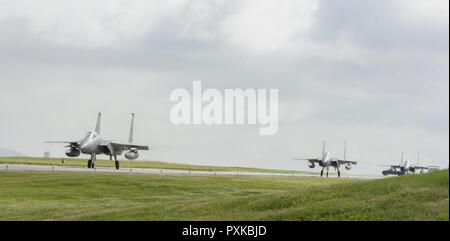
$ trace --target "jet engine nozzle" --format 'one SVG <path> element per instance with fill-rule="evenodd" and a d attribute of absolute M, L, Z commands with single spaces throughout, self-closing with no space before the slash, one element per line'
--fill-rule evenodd
<path fill-rule="evenodd" d="M 345 167 L 346 170 L 351 170 L 352 169 L 352 165 L 349 163 L 350 164 L 346 164 Z"/>
<path fill-rule="evenodd" d="M 65 153 L 67 155 L 65 156 L 72 157 L 78 157 L 81 153 L 79 149 L 73 148 L 68 149 Z"/>
<path fill-rule="evenodd" d="M 132 149 L 128 151 L 125 154 L 125 158 L 127 158 L 129 160 L 134 160 L 138 158 L 139 156 L 139 154 L 137 150 L 136 149 Z"/>

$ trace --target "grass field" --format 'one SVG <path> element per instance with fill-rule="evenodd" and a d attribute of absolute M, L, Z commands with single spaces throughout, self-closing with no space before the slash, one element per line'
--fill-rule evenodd
<path fill-rule="evenodd" d="M 288 173 L 297 174 L 314 173 L 312 172 L 308 172 L 292 170 L 283 170 L 269 169 L 245 167 L 235 167 L 213 166 L 190 165 L 184 164 L 173 163 L 154 161 L 134 161 L 124 160 L 120 162 L 120 168 L 152 168 L 161 169 L 182 170 L 205 171 L 233 171 L 246 172 L 269 173 Z M 32 164 L 47 165 L 62 166 L 62 158 L 45 158 L 23 157 L 0 157 L 0 164 Z M 87 164 L 87 160 L 83 159 L 76 159 L 72 158 L 68 159 L 64 158 L 64 165 L 69 166 L 81 166 L 85 167 Z M 114 162 L 110 160 L 97 160 L 95 166 L 98 167 L 114 167 Z"/>
<path fill-rule="evenodd" d="M 49 173 L 16 172 L 0 172 L 0 220 L 449 220 L 449 183 L 448 170 L 434 173 L 419 175 L 412 175 L 379 180 L 367 181 L 348 179 L 339 179 L 282 177 L 190 176 L 171 176 L 123 174 Z"/>

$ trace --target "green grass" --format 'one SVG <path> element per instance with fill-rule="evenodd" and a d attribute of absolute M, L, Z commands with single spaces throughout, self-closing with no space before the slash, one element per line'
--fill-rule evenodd
<path fill-rule="evenodd" d="M 120 164 L 120 168 L 149 168 L 164 169 L 181 170 L 204 171 L 232 171 L 247 172 L 270 173 L 286 173 L 299 174 L 312 173 L 308 172 L 291 170 L 283 170 L 269 169 L 245 167 L 235 167 L 211 166 L 191 165 L 156 161 L 135 161 L 123 160 Z M 30 164 L 49 165 L 62 166 L 62 158 L 46 158 L 24 157 L 0 157 L 0 164 Z M 85 167 L 87 165 L 87 161 L 83 159 L 64 158 L 64 165 L 69 166 L 81 166 Z M 95 166 L 98 167 L 114 167 L 114 162 L 110 160 L 97 160 Z"/>
<path fill-rule="evenodd" d="M 285 177 L 205 176 L 170 176 L 126 174 L 58 173 L 0 172 L 0 220 L 449 220 L 449 207 L 448 170 L 422 175 L 412 175 L 379 180 L 366 181 L 351 179 L 336 179 Z"/>

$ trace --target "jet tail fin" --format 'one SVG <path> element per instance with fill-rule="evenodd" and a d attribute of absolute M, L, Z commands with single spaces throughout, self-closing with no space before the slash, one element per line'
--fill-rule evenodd
<path fill-rule="evenodd" d="M 134 119 L 135 113 L 131 113 L 131 121 L 129 134 L 129 138 L 128 143 L 133 143 L 134 129 Z"/>
<path fill-rule="evenodd" d="M 325 147 L 326 149 L 326 141 L 323 141 L 322 155 L 326 154 L 325 153 L 325 149 L 326 151 Z"/>
<path fill-rule="evenodd" d="M 343 159 L 346 160 L 346 156 L 347 146 L 347 141 L 345 141 L 344 144 L 344 154 Z"/>
<path fill-rule="evenodd" d="M 100 134 L 101 120 L 101 113 L 99 112 L 98 114 L 97 121 L 95 129 L 95 132 L 98 134 Z"/>

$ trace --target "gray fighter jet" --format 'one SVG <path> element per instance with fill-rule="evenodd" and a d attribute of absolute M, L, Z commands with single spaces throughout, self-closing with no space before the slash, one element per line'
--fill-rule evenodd
<path fill-rule="evenodd" d="M 326 143 L 324 140 L 322 152 L 322 156 L 317 158 L 305 159 L 304 158 L 294 159 L 292 160 L 304 160 L 309 161 L 309 167 L 314 169 L 317 163 L 321 168 L 322 166 L 321 174 L 319 175 L 323 176 L 324 170 L 325 168 L 326 170 L 326 175 L 328 178 L 329 169 L 330 167 L 334 167 L 337 171 L 338 175 L 339 178 L 341 174 L 340 171 L 340 167 L 341 165 L 345 165 L 345 169 L 347 170 L 351 170 L 352 166 L 357 164 L 357 162 L 353 161 L 345 160 L 346 158 L 346 148 L 347 142 L 345 142 L 344 153 L 344 157 L 345 158 L 341 159 L 334 157 L 332 157 L 330 153 L 325 151 Z"/>
<path fill-rule="evenodd" d="M 128 143 L 124 144 L 117 141 L 105 140 L 100 137 L 101 113 L 98 113 L 98 116 L 95 131 L 91 131 L 87 133 L 83 139 L 78 141 L 52 141 L 46 143 L 65 143 L 69 149 L 65 152 L 66 156 L 71 157 L 77 157 L 81 155 L 81 153 L 90 155 L 91 156 L 87 163 L 88 168 L 94 168 L 95 166 L 96 156 L 99 154 L 104 154 L 109 156 L 111 161 L 114 157 L 115 165 L 116 169 L 119 169 L 120 165 L 117 155 L 121 155 L 125 151 L 124 155 L 126 159 L 131 160 L 137 159 L 139 156 L 138 150 L 149 150 L 148 146 L 137 145 L 133 144 L 134 126 L 134 113 L 132 113 L 130 130 Z"/>
<path fill-rule="evenodd" d="M 439 170 L 439 167 L 435 166 L 419 166 L 419 162 L 420 154 L 418 154 L 417 161 L 417 165 L 412 165 L 409 160 L 404 160 L 404 156 L 402 152 L 402 155 L 401 160 L 399 165 L 390 165 L 388 169 L 382 171 L 383 176 L 394 175 L 401 176 L 406 174 L 419 172 L 421 174 L 428 170 Z"/>

